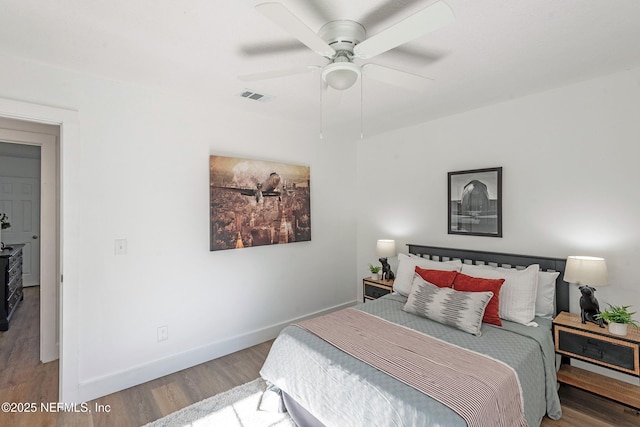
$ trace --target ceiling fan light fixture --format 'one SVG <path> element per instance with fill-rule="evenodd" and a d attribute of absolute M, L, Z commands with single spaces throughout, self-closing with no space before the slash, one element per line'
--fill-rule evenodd
<path fill-rule="evenodd" d="M 361 75 L 360 67 L 350 62 L 335 62 L 328 65 L 323 69 L 322 76 L 323 80 L 331 87 L 337 90 L 345 90 L 353 86 Z"/>

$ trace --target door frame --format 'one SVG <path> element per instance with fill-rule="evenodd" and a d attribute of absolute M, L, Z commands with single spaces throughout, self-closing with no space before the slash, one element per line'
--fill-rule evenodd
<path fill-rule="evenodd" d="M 45 183 L 56 189 L 51 196 L 57 200 L 54 218 L 43 221 L 45 215 L 41 215 L 42 255 L 51 256 L 45 253 L 45 241 L 54 257 L 54 263 L 41 271 L 42 284 L 45 280 L 45 270 L 48 280 L 52 280 L 54 292 L 59 292 L 59 305 L 53 308 L 54 317 L 58 317 L 59 355 L 59 401 L 67 403 L 81 401 L 79 394 L 79 321 L 79 246 L 80 246 L 78 221 L 80 209 L 81 182 L 79 178 L 80 152 L 78 111 L 0 98 L 0 117 L 23 120 L 39 123 L 58 125 L 60 129 L 60 138 L 56 147 L 44 148 L 41 154 L 43 169 L 46 162 L 43 157 L 54 156 L 53 171 L 49 170 L 41 172 L 54 177 L 53 183 Z M 41 255 L 41 266 L 45 265 Z M 44 174 L 40 179 L 44 181 Z M 43 184 L 42 193 L 45 193 Z"/>

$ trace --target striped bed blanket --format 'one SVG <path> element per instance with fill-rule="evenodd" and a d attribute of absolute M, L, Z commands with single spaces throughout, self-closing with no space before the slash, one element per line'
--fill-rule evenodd
<path fill-rule="evenodd" d="M 301 322 L 297 325 L 352 356 L 384 372 L 402 382 L 422 392 L 450 408 L 463 418 L 469 427 L 486 425 L 499 426 L 527 426 L 524 413 L 521 389 L 515 370 L 503 362 L 393 323 L 368 313 L 354 309 L 346 309 Z"/>
<path fill-rule="evenodd" d="M 396 427 L 428 426 L 468 427 L 467 421 L 453 409 L 400 380 L 344 351 L 298 325 L 290 325 L 283 329 L 272 346 L 260 374 L 276 391 L 280 390 L 315 417 L 325 426 L 373 426 Z M 554 348 L 551 331 L 551 320 L 537 317 L 538 328 L 533 328 L 507 321 L 500 327 L 483 323 L 481 336 L 476 336 L 404 311 L 406 297 L 390 294 L 373 301 L 355 306 L 351 309 L 373 315 L 366 318 L 368 323 L 376 322 L 379 318 L 419 333 L 420 339 L 436 338 L 427 347 L 440 348 L 436 352 L 446 356 L 447 363 L 452 353 L 451 347 L 439 344 L 443 341 L 505 363 L 515 371 L 522 390 L 521 395 L 524 402 L 524 417 L 530 427 L 539 426 L 546 413 L 552 419 L 559 419 L 562 413 L 557 391 Z M 374 341 L 375 352 L 389 346 L 386 342 Z M 380 339 L 379 326 L 375 326 L 374 340 Z M 518 408 L 520 404 L 517 396 L 512 407 Z M 484 392 L 473 392 L 473 396 L 484 396 Z M 423 354 L 423 350 L 409 350 L 417 354 Z M 408 362 L 396 362 L 401 366 L 408 366 Z M 469 388 L 465 387 L 466 395 L 471 395 Z M 498 399 L 498 406 L 507 401 Z M 345 322 L 339 321 L 341 328 Z"/>

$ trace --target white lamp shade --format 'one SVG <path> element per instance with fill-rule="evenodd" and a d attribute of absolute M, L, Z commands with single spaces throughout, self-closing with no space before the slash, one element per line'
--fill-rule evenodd
<path fill-rule="evenodd" d="M 382 257 L 394 257 L 396 254 L 396 245 L 394 240 L 378 240 L 376 250 L 377 256 Z"/>
<path fill-rule="evenodd" d="M 566 282 L 590 286 L 608 286 L 608 276 L 606 262 L 603 258 L 583 256 L 569 256 L 567 259 L 564 275 L 563 277 Z"/>

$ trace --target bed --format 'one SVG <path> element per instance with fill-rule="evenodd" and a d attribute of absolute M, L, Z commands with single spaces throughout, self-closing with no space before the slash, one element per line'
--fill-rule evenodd
<path fill-rule="evenodd" d="M 454 360 L 456 352 L 467 352 L 463 359 L 479 353 L 488 356 L 482 358 L 504 365 L 515 373 L 523 421 L 519 425 L 538 426 L 545 414 L 554 419 L 560 418 L 561 410 L 557 392 L 555 360 L 551 330 L 551 319 L 556 312 L 568 310 L 568 284 L 561 279 L 566 260 L 560 259 L 464 250 L 408 244 L 409 255 L 400 255 L 395 292 L 373 301 L 350 308 L 346 313 L 364 320 L 371 319 L 389 326 L 392 336 L 408 333 L 420 335 L 431 341 L 424 348 L 444 348 L 439 352 Z M 440 396 L 425 394 L 405 379 L 369 361 L 364 361 L 347 348 L 339 348 L 331 338 L 321 337 L 311 326 L 302 322 L 284 329 L 275 341 L 260 373 L 269 385 L 268 393 L 277 394 L 296 423 L 301 426 L 341 425 L 368 426 L 452 426 L 483 425 L 449 404 Z M 545 284 L 547 305 L 550 297 L 552 306 L 544 313 L 536 313 L 533 319 L 519 319 L 517 312 L 514 321 L 502 318 L 499 326 L 482 322 L 477 330 L 465 330 L 403 309 L 415 300 L 416 290 L 421 286 L 436 293 L 453 291 L 446 287 L 435 289 L 430 282 L 415 274 L 410 289 L 401 289 L 407 269 L 415 264 L 430 267 L 420 272 L 432 272 L 439 268 L 456 272 L 453 277 L 481 276 L 493 283 L 507 275 L 524 276 L 536 264 L 536 278 L 546 274 L 553 282 Z M 451 394 L 449 390 L 442 391 L 442 385 L 420 373 L 422 383 L 440 393 Z M 468 393 L 463 397 L 450 398 L 464 406 L 467 401 L 478 400 L 478 393 Z M 480 293 L 490 299 L 493 293 L 476 292 L 472 298 L 480 298 Z M 328 326 L 329 333 L 339 337 L 338 328 Z M 495 293 L 508 296 L 505 285 Z M 372 341 L 372 346 L 386 351 L 386 347 Z M 374 359 L 393 359 L 389 356 L 372 355 Z M 363 337 L 364 342 L 371 341 L 371 337 Z M 391 364 L 392 370 L 399 364 L 395 362 Z M 358 330 L 354 336 L 365 334 Z"/>

